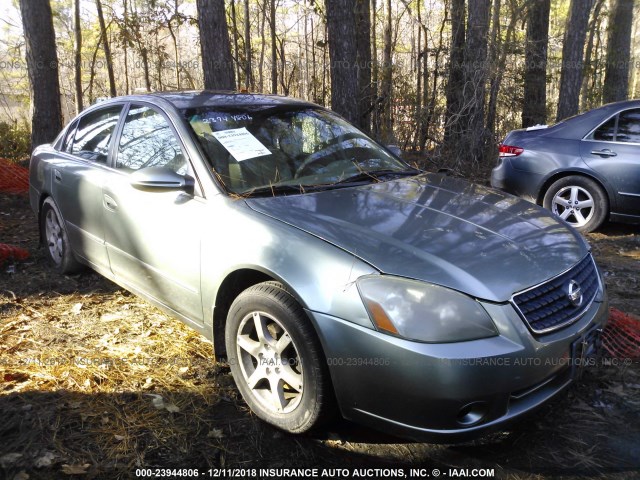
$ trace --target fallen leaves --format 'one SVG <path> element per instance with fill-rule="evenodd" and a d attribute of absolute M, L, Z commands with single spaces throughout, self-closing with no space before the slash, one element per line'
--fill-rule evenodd
<path fill-rule="evenodd" d="M 161 395 L 155 394 L 144 394 L 147 396 L 151 397 L 153 406 L 161 411 L 163 409 L 169 412 L 174 413 L 180 412 L 179 407 L 172 403 L 167 403 Z"/>
<path fill-rule="evenodd" d="M 14 382 L 19 383 L 24 382 L 30 379 L 30 377 L 28 374 L 21 372 L 17 372 L 13 373 L 7 372 L 9 373 L 4 373 L 3 378 L 4 382 Z"/>
<path fill-rule="evenodd" d="M 45 451 L 37 458 L 35 460 L 33 464 L 35 468 L 41 468 L 50 467 L 54 463 L 58 456 L 53 452 L 49 451 Z"/>
<path fill-rule="evenodd" d="M 72 465 L 64 464 L 62 466 L 62 472 L 69 475 L 79 475 L 86 474 L 88 469 L 91 465 L 87 463 L 85 464 L 76 464 Z"/>
<path fill-rule="evenodd" d="M 75 304 L 74 304 L 70 311 L 71 314 L 76 315 L 80 314 L 83 307 L 83 304 L 81 303 L 77 303 Z"/>
<path fill-rule="evenodd" d="M 224 438 L 224 434 L 223 430 L 218 428 L 214 428 L 208 432 L 207 437 L 208 438 L 220 439 Z"/>
<path fill-rule="evenodd" d="M 19 453 L 10 453 L 0 456 L 0 466 L 3 468 L 8 468 L 14 465 L 17 461 L 23 457 L 23 454 Z"/>

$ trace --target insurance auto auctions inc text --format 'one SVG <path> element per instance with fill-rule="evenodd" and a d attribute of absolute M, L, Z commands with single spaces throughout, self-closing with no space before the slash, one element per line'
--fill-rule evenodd
<path fill-rule="evenodd" d="M 328 468 L 324 469 L 316 468 L 289 469 L 285 468 L 269 468 L 265 469 L 256 469 L 255 473 L 258 478 L 365 478 L 369 479 L 386 478 L 495 478 L 495 469 L 491 468 L 450 468 L 442 470 L 435 468 Z"/>

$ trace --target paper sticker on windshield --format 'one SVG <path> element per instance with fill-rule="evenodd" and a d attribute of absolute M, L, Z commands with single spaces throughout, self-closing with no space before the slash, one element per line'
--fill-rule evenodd
<path fill-rule="evenodd" d="M 272 154 L 266 147 L 244 127 L 242 128 L 232 129 L 221 131 L 211 133 L 238 162 L 257 157 Z"/>

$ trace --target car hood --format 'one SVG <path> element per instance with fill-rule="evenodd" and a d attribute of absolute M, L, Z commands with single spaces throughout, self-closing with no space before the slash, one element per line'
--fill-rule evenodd
<path fill-rule="evenodd" d="M 249 208 L 312 234 L 360 258 L 383 273 L 411 278 L 445 286 L 485 300 L 502 302 L 507 300 L 515 293 L 542 282 L 568 269 L 588 253 L 587 245 L 577 233 L 552 217 L 548 212 L 533 204 L 501 192 L 438 174 L 427 174 L 364 186 L 297 195 L 246 199 Z"/>

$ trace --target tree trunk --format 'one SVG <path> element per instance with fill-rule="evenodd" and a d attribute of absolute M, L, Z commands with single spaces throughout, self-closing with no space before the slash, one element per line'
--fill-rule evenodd
<path fill-rule="evenodd" d="M 596 0 L 591 20 L 589 24 L 587 41 L 585 55 L 585 67 L 582 72 L 586 80 L 581 87 L 581 107 L 589 110 L 594 103 L 601 104 L 602 94 L 601 88 L 597 90 L 597 94 L 598 100 L 594 102 L 596 94 L 594 96 L 596 81 L 596 72 L 599 62 L 598 53 L 596 48 L 596 54 L 594 57 L 594 39 L 597 31 L 599 33 L 601 25 L 601 18 L 600 13 L 606 0 Z M 590 85 L 589 78 L 592 79 Z"/>
<path fill-rule="evenodd" d="M 249 0 L 245 0 L 244 5 L 244 33 L 245 35 L 244 39 L 245 45 L 245 88 L 249 90 L 253 89 L 252 66 L 251 34 L 250 27 L 250 15 Z"/>
<path fill-rule="evenodd" d="M 88 91 L 88 96 L 89 104 L 92 104 L 94 100 L 93 92 L 95 77 L 95 66 L 98 52 L 100 48 L 101 41 L 100 37 L 99 37 L 93 52 L 90 70 L 90 75 Z"/>
<path fill-rule="evenodd" d="M 276 25 L 276 0 L 270 0 L 270 18 L 269 25 L 270 23 L 271 57 L 271 63 L 272 67 L 271 74 L 271 94 L 277 94 L 278 79 L 277 56 L 277 48 Z"/>
<path fill-rule="evenodd" d="M 529 3 L 527 13 L 527 24 L 525 50 L 524 99 L 522 115 L 522 128 L 538 124 L 546 124 L 546 73 L 550 6 L 550 0 L 536 0 Z"/>
<path fill-rule="evenodd" d="M 469 4 L 467 32 L 467 39 L 465 49 L 464 78 L 464 85 L 465 135 L 465 140 L 464 144 L 468 145 L 467 155 L 474 166 L 482 165 L 484 158 L 485 143 L 487 139 L 487 133 L 484 126 L 485 86 L 487 78 L 487 44 L 490 13 L 490 0 L 476 0 Z"/>
<path fill-rule="evenodd" d="M 145 88 L 149 93 L 152 89 L 150 74 L 149 62 L 148 55 L 148 49 L 142 44 L 140 52 L 142 59 L 143 68 L 143 72 L 145 83 Z"/>
<path fill-rule="evenodd" d="M 264 0 L 262 7 L 262 14 L 260 18 L 259 27 L 259 37 L 261 38 L 260 47 L 260 52 L 258 66 L 258 91 L 263 93 L 264 89 L 264 81 L 263 76 L 265 57 L 266 42 L 265 41 L 265 28 L 267 13 L 267 0 Z"/>
<path fill-rule="evenodd" d="M 632 29 L 632 48 L 634 52 L 638 51 L 640 48 L 640 44 L 639 40 L 640 34 L 640 23 L 639 18 L 637 15 L 634 19 L 634 23 Z M 636 98 L 639 96 L 638 91 L 638 68 L 632 68 L 632 75 L 630 81 L 630 93 L 631 98 Z M 637 59 L 634 55 L 634 60 Z"/>
<path fill-rule="evenodd" d="M 327 106 L 327 74 L 331 75 L 330 71 L 330 67 L 328 67 L 328 58 L 329 54 L 328 41 L 328 27 L 325 21 L 324 28 L 322 58 L 322 90 L 322 101 L 320 105 Z"/>
<path fill-rule="evenodd" d="M 371 76 L 372 74 L 372 105 L 371 134 L 374 138 L 378 138 L 380 131 L 378 106 L 379 88 L 379 68 L 377 42 L 377 0 L 371 0 L 371 31 L 372 65 Z"/>
<path fill-rule="evenodd" d="M 124 66 L 125 93 L 127 96 L 130 92 L 129 80 L 128 57 L 128 43 L 126 40 L 123 42 Z M 128 0 L 123 0 L 123 23 L 128 30 Z"/>
<path fill-rule="evenodd" d="M 83 109 L 82 73 L 82 36 L 81 29 L 80 6 L 80 0 L 74 0 L 73 4 L 74 30 L 74 63 L 75 97 L 76 113 L 79 114 Z"/>
<path fill-rule="evenodd" d="M 30 83 L 32 116 L 31 135 L 32 148 L 44 143 L 53 141 L 62 128 L 62 117 L 55 36 L 52 19 L 52 13 L 49 0 L 19 0 L 26 46 L 26 57 L 28 74 Z"/>
<path fill-rule="evenodd" d="M 217 89 L 236 90 L 235 78 L 224 5 L 224 0 L 197 0 L 197 5 L 200 33 L 201 53 L 204 78 L 204 85 L 206 89 Z"/>
<path fill-rule="evenodd" d="M 384 40 L 382 73 L 381 84 L 381 95 L 383 104 L 381 140 L 385 143 L 394 143 L 392 109 L 392 97 L 393 93 L 392 82 L 392 5 L 391 0 L 387 0 L 385 4 L 385 25 L 383 33 Z"/>
<path fill-rule="evenodd" d="M 579 105 L 579 98 L 583 76 L 583 54 L 587 25 L 594 0 L 571 0 L 570 13 L 567 21 L 563 43 L 561 80 L 558 109 L 556 119 L 558 121 L 578 113 Z"/>
<path fill-rule="evenodd" d="M 116 97 L 117 95 L 113 65 L 112 57 L 107 35 L 107 31 L 102 8 L 101 0 L 96 0 L 96 5 L 100 29 L 108 74 L 110 94 L 111 97 Z"/>
<path fill-rule="evenodd" d="M 370 38 L 371 30 L 370 7 L 369 0 L 355 0 L 355 7 L 356 35 L 358 86 L 358 119 L 357 126 L 368 134 L 370 130 L 370 119 L 372 100 L 371 75 L 371 42 Z"/>
<path fill-rule="evenodd" d="M 302 4 L 304 0 L 298 3 L 295 9 L 296 15 L 295 26 L 296 24 L 296 35 L 297 39 L 296 43 L 297 51 L 297 56 L 295 64 L 298 71 L 299 71 L 298 78 L 298 85 L 297 96 L 301 98 L 305 98 L 304 95 L 305 86 L 303 59 L 303 46 L 300 40 L 302 36 L 301 23 L 302 25 L 301 11 L 304 7 Z"/>
<path fill-rule="evenodd" d="M 629 84 L 629 71 L 634 2 L 630 0 L 615 0 L 609 19 L 605 77 L 603 96 L 604 103 L 626 100 L 628 96 Z"/>
<path fill-rule="evenodd" d="M 236 11 L 235 0 L 230 0 L 231 12 L 231 17 L 233 33 L 234 51 L 235 64 L 236 70 L 235 69 L 236 76 L 235 78 L 239 81 L 241 77 L 240 63 L 239 59 L 240 57 L 238 39 L 239 34 L 238 33 L 237 18 Z"/>
<path fill-rule="evenodd" d="M 180 33 L 174 31 L 172 24 L 173 19 L 178 17 L 179 14 L 178 9 L 178 2 L 179 1 L 175 0 L 174 5 L 174 11 L 171 17 L 166 19 L 166 24 L 172 39 L 172 43 L 174 51 L 174 71 L 176 78 L 176 89 L 179 90 L 181 89 L 180 75 L 180 58 L 178 45 L 178 41 L 176 33 Z"/>
<path fill-rule="evenodd" d="M 424 26 L 422 22 L 421 1 L 418 1 L 416 7 L 417 22 L 416 55 L 416 114 L 415 112 L 416 126 L 414 140 L 412 146 L 413 150 L 418 150 L 423 126 L 424 115 L 423 114 L 423 94 L 428 87 L 425 85 L 423 90 L 423 74 L 422 70 L 423 66 L 423 57 L 427 55 L 426 49 L 423 50 L 422 39 L 422 33 Z"/>
<path fill-rule="evenodd" d="M 356 36 L 355 25 L 356 25 L 355 0 L 326 0 L 327 22 L 329 49 L 331 85 L 331 108 L 354 124 L 358 122 L 358 84 Z"/>
<path fill-rule="evenodd" d="M 455 146 L 461 134 L 461 124 L 459 114 L 463 104 L 464 78 L 463 70 L 465 38 L 465 0 L 451 0 L 451 30 L 452 28 L 449 62 L 449 74 L 446 92 L 446 112 L 444 136 L 445 149 L 449 150 Z"/>
<path fill-rule="evenodd" d="M 157 53 L 161 51 L 159 47 L 158 30 L 154 28 L 153 30 L 154 37 L 151 50 L 152 56 L 155 51 L 157 56 L 155 62 L 153 62 L 155 66 L 157 79 L 156 88 L 159 92 L 165 90 L 163 78 L 162 57 Z"/>
<path fill-rule="evenodd" d="M 311 65 L 312 71 L 311 78 L 313 83 L 312 86 L 312 98 L 311 96 L 313 102 L 320 103 L 318 99 L 318 91 L 317 70 L 316 47 L 317 43 L 315 34 L 316 28 L 314 22 L 314 16 L 310 17 L 311 51 Z"/>
<path fill-rule="evenodd" d="M 285 45 L 285 37 L 279 38 L 280 45 L 279 49 L 280 57 L 281 70 L 280 79 L 280 83 L 282 90 L 283 95 L 289 95 L 289 85 L 290 83 L 287 78 L 286 68 L 287 64 Z M 295 63 L 292 69 L 292 73 L 290 76 L 295 72 Z"/>
<path fill-rule="evenodd" d="M 310 77 L 309 45 L 309 22 L 310 18 L 309 11 L 306 0 L 303 2 L 304 14 L 303 18 L 304 22 L 303 30 L 304 42 L 303 48 L 304 56 L 304 81 L 305 89 L 303 98 L 308 99 L 313 98 L 312 93 L 312 80 Z M 311 4 L 310 8 L 314 8 Z"/>
<path fill-rule="evenodd" d="M 502 3 L 501 0 L 494 0 L 492 8 L 491 25 L 491 30 L 489 36 L 489 46 L 487 63 L 490 80 L 489 83 L 489 101 L 487 109 L 487 129 L 492 132 L 495 130 L 495 123 L 498 95 L 502 78 L 503 70 L 500 63 L 502 53 L 506 56 L 507 49 L 502 40 L 500 16 Z M 510 26 L 515 23 L 515 16 L 513 6 L 511 1 L 510 7 L 511 13 Z M 509 31 L 507 31 L 505 44 L 509 45 Z"/>
<path fill-rule="evenodd" d="M 444 31 L 449 19 L 449 13 L 448 6 L 445 2 L 445 7 L 439 31 L 438 39 L 438 43 L 434 50 L 433 70 L 431 73 L 430 93 L 427 89 L 429 82 L 428 60 L 429 56 L 428 41 L 428 37 L 426 27 L 424 33 L 424 50 L 425 50 L 423 71 L 425 88 L 423 102 L 426 107 L 426 115 L 422 125 L 422 131 L 420 141 L 420 150 L 426 150 L 427 142 L 430 138 L 430 128 L 432 123 L 432 119 L 435 118 L 438 93 L 438 80 L 440 77 L 440 58 L 444 50 Z"/>
<path fill-rule="evenodd" d="M 519 6 L 514 0 L 510 2 L 511 17 L 506 30 L 504 45 L 501 41 L 496 42 L 501 45 L 501 48 L 496 48 L 495 54 L 497 57 L 492 60 L 494 70 L 492 76 L 489 97 L 489 103 L 487 109 L 486 131 L 491 134 L 495 134 L 496 130 L 497 106 L 499 93 L 506 68 L 507 56 L 509 52 L 507 47 L 515 42 L 515 33 L 516 25 L 521 19 L 523 7 Z"/>

